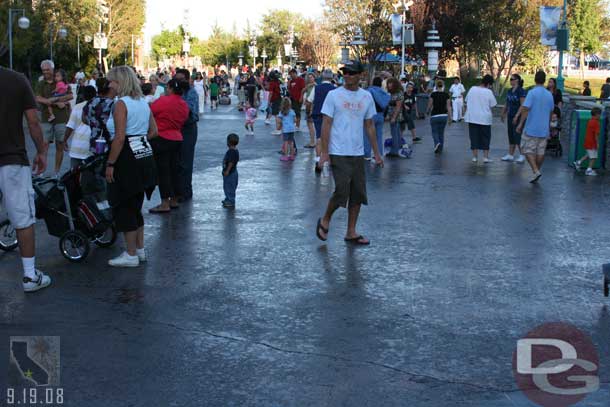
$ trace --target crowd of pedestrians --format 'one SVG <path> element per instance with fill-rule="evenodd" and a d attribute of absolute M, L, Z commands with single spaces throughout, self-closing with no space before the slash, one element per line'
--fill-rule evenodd
<path fill-rule="evenodd" d="M 66 150 L 74 167 L 92 155 L 108 155 L 104 165 L 99 168 L 100 177 L 105 183 L 117 231 L 124 234 L 126 250 L 107 264 L 118 267 L 135 267 L 147 260 L 144 242 L 143 202 L 158 185 L 161 202 L 148 211 L 152 214 L 167 214 L 193 197 L 192 177 L 200 116 L 208 103 L 212 112 L 221 104 L 231 103 L 231 94 L 237 97 L 237 109 L 244 113 L 246 136 L 254 136 L 256 119 L 262 116 L 269 133 L 281 136 L 281 161 L 294 161 L 298 151 L 295 135 L 307 131 L 309 142 L 303 147 L 315 149 L 315 172 L 331 170 L 336 188 L 316 226 L 316 237 L 326 241 L 333 215 L 340 206 L 349 209 L 345 242 L 367 246 L 371 241 L 358 231 L 357 222 L 361 206 L 367 204 L 365 165 L 367 161 L 383 167 L 383 157 L 405 159 L 411 156 L 413 144 L 421 142 L 416 126 L 417 119 L 428 114 L 434 153 L 440 156 L 445 148 L 445 127 L 461 121 L 466 121 L 473 162 L 491 163 L 490 146 L 494 108 L 498 102 L 492 90 L 494 79 L 486 74 L 478 84 L 467 90 L 458 78 L 451 78 L 451 86 L 446 90 L 445 78 L 435 78 L 415 84 L 408 75 L 398 78 L 384 72 L 365 80 L 364 67 L 359 61 L 349 61 L 338 72 L 290 69 L 285 77 L 280 71 L 241 69 L 230 75 L 221 68 L 209 73 L 178 69 L 150 74 L 147 79 L 128 66 L 114 67 L 104 78 L 95 71 L 88 80 L 82 72 L 76 74 L 76 95 L 66 83 L 66 74 L 47 59 L 41 63 L 42 77 L 32 88 L 23 75 L 0 68 L 0 84 L 7 89 L 0 95 L 0 110 L 10 123 L 0 146 L 0 189 L 14 191 L 3 196 L 3 202 L 17 231 L 24 271 L 24 291 L 35 291 L 50 285 L 50 278 L 35 269 L 31 178 L 21 120 L 24 113 L 37 151 L 34 164 L 36 174 L 45 171 L 48 144 L 56 144 L 53 174 L 58 175 Z M 536 86 L 527 92 L 521 77 L 513 73 L 501 119 L 507 123 L 508 151 L 501 161 L 523 163 L 526 159 L 532 170 L 531 183 L 540 180 L 547 140 L 561 111 L 563 100 L 553 77 L 547 81 L 543 71 L 535 75 Z M 235 208 L 238 182 L 239 136 L 233 133 L 227 136 L 227 148 L 222 167 L 224 193 L 223 208 Z M 593 175 L 600 129 L 593 123 L 587 129 L 587 154 L 574 164 L 578 167 L 588 159 L 587 175 Z M 599 120 L 599 112 L 594 112 L 594 119 Z"/>

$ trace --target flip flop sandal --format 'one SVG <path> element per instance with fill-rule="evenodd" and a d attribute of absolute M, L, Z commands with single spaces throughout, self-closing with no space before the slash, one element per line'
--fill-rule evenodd
<path fill-rule="evenodd" d="M 352 244 L 359 245 L 370 245 L 370 241 L 363 241 L 365 240 L 364 236 L 360 235 L 359 236 L 352 238 L 344 238 L 344 241 Z"/>
<path fill-rule="evenodd" d="M 149 208 L 149 213 L 154 214 L 160 214 L 167 213 L 171 212 L 171 209 L 166 210 L 162 210 L 157 208 L 151 208 L 150 210 Z"/>
<path fill-rule="evenodd" d="M 316 235 L 320 240 L 325 241 L 327 240 L 327 238 L 323 238 L 320 233 L 320 229 L 321 230 L 325 233 L 328 234 L 328 229 L 324 228 L 321 224 L 321 218 L 319 218 L 317 223 L 316 234 Z"/>

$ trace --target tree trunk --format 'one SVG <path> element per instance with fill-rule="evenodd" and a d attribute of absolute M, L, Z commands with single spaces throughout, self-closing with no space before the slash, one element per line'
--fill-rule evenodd
<path fill-rule="evenodd" d="M 585 72 L 585 55 L 584 51 L 581 50 L 580 53 L 580 61 L 581 79 L 584 80 Z"/>

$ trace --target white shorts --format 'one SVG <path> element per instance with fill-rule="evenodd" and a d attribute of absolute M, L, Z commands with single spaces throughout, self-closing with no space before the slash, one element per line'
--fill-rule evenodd
<path fill-rule="evenodd" d="M 11 223 L 15 229 L 24 229 L 32 226 L 35 222 L 35 205 L 34 201 L 35 195 L 32 184 L 31 170 L 29 166 L 13 165 L 7 165 L 5 166 L 0 166 L 0 191 L 2 191 L 2 199 L 0 203 L 6 212 Z"/>
<path fill-rule="evenodd" d="M 589 159 L 597 159 L 598 157 L 598 151 L 595 149 L 590 149 L 592 150 L 587 149 L 586 151 Z"/>

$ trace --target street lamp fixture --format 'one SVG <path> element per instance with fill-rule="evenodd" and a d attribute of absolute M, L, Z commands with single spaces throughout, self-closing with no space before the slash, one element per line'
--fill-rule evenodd
<path fill-rule="evenodd" d="M 13 67 L 13 59 L 12 28 L 12 22 L 14 13 L 22 12 L 22 17 L 19 18 L 18 23 L 18 27 L 23 30 L 28 29 L 30 25 L 30 21 L 25 15 L 25 9 L 9 9 L 8 18 L 9 45 L 9 66 L 11 70 Z"/>
<path fill-rule="evenodd" d="M 367 45 L 367 41 L 365 40 L 360 27 L 356 27 L 354 36 L 350 44 L 352 46 L 358 47 L 359 46 L 363 46 Z"/>
<path fill-rule="evenodd" d="M 51 26 L 49 39 L 50 45 L 50 60 L 53 60 L 54 52 L 53 54 L 53 49 L 54 41 L 53 41 L 55 33 L 55 23 L 51 22 Z M 57 35 L 59 39 L 63 40 L 67 38 L 68 34 L 68 30 L 64 27 L 60 27 L 57 31 Z"/>
<path fill-rule="evenodd" d="M 261 56 L 263 59 L 263 71 L 265 68 L 265 64 L 266 60 L 268 57 L 267 52 L 266 54 L 266 50 L 264 47 L 263 52 Z"/>
<path fill-rule="evenodd" d="M 243 52 L 240 52 L 238 56 L 239 60 L 239 66 L 243 66 L 243 59 L 244 57 Z"/>

